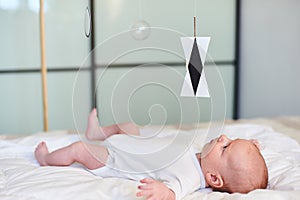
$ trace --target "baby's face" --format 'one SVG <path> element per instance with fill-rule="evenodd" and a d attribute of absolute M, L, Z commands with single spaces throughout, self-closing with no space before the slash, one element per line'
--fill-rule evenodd
<path fill-rule="evenodd" d="M 201 155 L 201 164 L 203 168 L 219 172 L 220 173 L 229 173 L 225 169 L 229 166 L 229 162 L 232 166 L 233 163 L 237 165 L 241 165 L 246 164 L 245 160 L 251 160 L 256 158 L 249 157 L 253 155 L 248 152 L 253 151 L 259 151 L 258 149 L 252 141 L 243 139 L 239 139 L 231 140 L 226 135 L 221 135 L 220 137 L 213 140 L 206 144 L 203 149 Z"/>

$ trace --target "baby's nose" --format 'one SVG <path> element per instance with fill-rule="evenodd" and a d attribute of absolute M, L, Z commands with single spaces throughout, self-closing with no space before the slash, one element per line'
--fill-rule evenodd
<path fill-rule="evenodd" d="M 228 139 L 226 135 L 222 134 L 218 139 L 218 142 L 222 142 Z"/>

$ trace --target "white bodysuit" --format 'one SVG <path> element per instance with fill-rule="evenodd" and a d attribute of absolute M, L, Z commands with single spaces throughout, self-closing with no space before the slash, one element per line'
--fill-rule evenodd
<path fill-rule="evenodd" d="M 176 195 L 176 199 L 180 199 L 185 196 L 201 188 L 205 188 L 205 180 L 199 163 L 196 156 L 196 151 L 191 146 L 191 138 L 179 135 L 168 137 L 164 137 L 146 138 L 142 139 L 126 135 L 115 135 L 105 140 L 103 145 L 107 147 L 109 153 L 109 157 L 106 166 L 92 171 L 93 173 L 102 177 L 116 177 L 130 179 L 138 181 L 144 178 L 151 178 L 162 182 L 171 189 L 173 190 Z"/>

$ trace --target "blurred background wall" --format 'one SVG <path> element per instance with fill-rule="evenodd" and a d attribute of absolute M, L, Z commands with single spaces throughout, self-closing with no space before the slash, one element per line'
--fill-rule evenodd
<path fill-rule="evenodd" d="M 175 0 L 153 1 L 139 0 L 45 0 L 46 51 L 47 55 L 48 74 L 49 130 L 66 129 L 84 131 L 88 114 L 93 107 L 97 107 L 101 125 L 131 120 L 141 125 L 156 124 L 192 123 L 237 118 L 262 117 L 284 115 L 299 115 L 299 80 L 297 76 L 299 71 L 299 0 L 267 0 L 262 2 L 254 0 L 191 0 L 183 1 Z M 0 134 L 27 134 L 43 130 L 40 64 L 39 11 L 39 0 L 0 0 L 0 23 L 1 27 L 0 38 Z M 181 36 L 193 36 L 193 16 L 197 16 L 197 36 L 212 36 L 205 68 L 212 99 L 179 97 L 185 71 L 185 61 L 180 41 Z M 141 21 L 146 22 L 151 28 L 148 37 L 141 39 L 139 33 L 132 33 L 132 27 Z M 85 34 L 86 12 L 88 8 L 93 20 L 92 33 L 88 38 Z"/>
<path fill-rule="evenodd" d="M 300 1 L 296 0 L 266 0 L 262 1 L 256 0 L 241 0 L 241 44 L 240 53 L 241 57 L 240 62 L 240 118 L 259 117 L 266 117 L 288 115 L 300 115 L 300 77 L 299 79 L 300 70 Z"/>

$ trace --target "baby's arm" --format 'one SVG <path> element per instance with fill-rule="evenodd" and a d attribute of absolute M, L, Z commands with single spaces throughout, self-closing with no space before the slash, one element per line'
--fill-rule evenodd
<path fill-rule="evenodd" d="M 163 183 L 162 182 L 147 178 L 140 180 L 140 182 L 144 184 L 142 185 L 140 185 L 139 184 L 138 189 L 143 190 L 135 194 L 139 197 L 144 196 L 142 197 L 146 197 L 147 200 L 157 199 L 164 200 L 176 200 L 175 193 Z"/>

